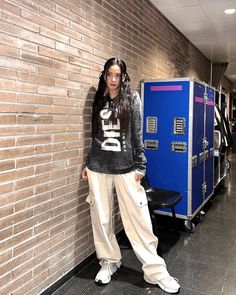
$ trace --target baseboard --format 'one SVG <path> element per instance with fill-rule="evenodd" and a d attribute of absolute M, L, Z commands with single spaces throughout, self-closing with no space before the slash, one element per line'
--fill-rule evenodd
<path fill-rule="evenodd" d="M 79 264 L 57 281 L 47 289 L 40 294 L 41 295 L 51 295 L 75 275 L 88 264 L 96 258 L 96 253 L 94 252 Z"/>
<path fill-rule="evenodd" d="M 94 252 L 79 264 L 52 285 L 40 294 L 41 295 L 51 295 L 75 275 L 96 258 L 96 253 Z M 116 235 L 117 237 L 118 242 L 121 240 L 124 234 L 124 232 L 123 230 Z"/>

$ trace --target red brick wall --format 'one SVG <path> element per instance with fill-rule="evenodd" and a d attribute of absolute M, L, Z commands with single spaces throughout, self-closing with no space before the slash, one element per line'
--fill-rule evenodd
<path fill-rule="evenodd" d="M 39 294 L 87 257 L 94 251 L 88 205 L 84 202 L 88 191 L 87 182 L 80 179 L 81 168 L 90 145 L 90 119 L 92 99 L 102 66 L 107 58 L 117 56 L 123 58 L 127 63 L 133 89 L 139 89 L 141 79 L 168 77 L 192 76 L 208 82 L 210 78 L 210 63 L 180 34 L 171 25 L 147 0 L 14 0 L 0 0 L 0 195 L 0 294 L 27 295 Z M 117 232 L 121 227 L 119 215 L 115 214 Z"/>

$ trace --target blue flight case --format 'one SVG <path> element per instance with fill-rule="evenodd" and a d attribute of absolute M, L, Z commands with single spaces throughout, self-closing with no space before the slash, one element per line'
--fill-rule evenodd
<path fill-rule="evenodd" d="M 203 82 L 187 77 L 185 78 L 177 78 L 162 80 L 151 80 L 142 82 L 143 124 L 143 139 L 147 161 L 147 175 L 151 186 L 158 188 L 179 191 L 182 195 L 182 199 L 176 206 L 176 216 L 187 221 L 191 221 L 213 194 L 214 186 L 214 107 L 215 89 Z M 170 209 L 160 209 L 157 213 L 165 215 L 171 215 Z"/>

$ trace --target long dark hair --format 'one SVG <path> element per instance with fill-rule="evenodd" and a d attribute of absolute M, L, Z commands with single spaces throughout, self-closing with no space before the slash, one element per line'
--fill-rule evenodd
<path fill-rule="evenodd" d="M 107 89 L 106 79 L 106 75 L 109 69 L 113 65 L 118 65 L 121 70 L 121 79 L 122 79 L 118 95 L 117 105 L 116 103 L 117 114 L 116 115 L 120 118 L 121 130 L 126 132 L 128 129 L 130 116 L 131 100 L 130 79 L 126 71 L 126 65 L 124 61 L 120 59 L 116 58 L 111 58 L 106 61 L 103 71 L 100 74 L 98 88 L 96 92 L 93 105 L 92 120 L 92 135 L 94 139 L 96 133 L 98 122 L 98 117 L 101 110 L 105 105 L 107 101 L 106 93 Z M 112 117 L 115 117 L 114 110 L 112 112 Z"/>

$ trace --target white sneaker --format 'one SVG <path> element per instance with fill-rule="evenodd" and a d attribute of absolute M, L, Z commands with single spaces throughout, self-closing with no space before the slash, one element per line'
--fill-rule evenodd
<path fill-rule="evenodd" d="M 99 283 L 100 284 L 107 284 L 110 282 L 111 278 L 112 275 L 117 271 L 121 264 L 120 262 L 118 263 L 111 263 L 107 261 L 100 261 L 101 268 L 97 274 L 95 278 L 95 282 Z"/>
<path fill-rule="evenodd" d="M 180 286 L 177 279 L 170 276 L 167 277 L 161 280 L 157 283 L 161 289 L 168 293 L 178 293 L 178 292 L 180 288 Z"/>

